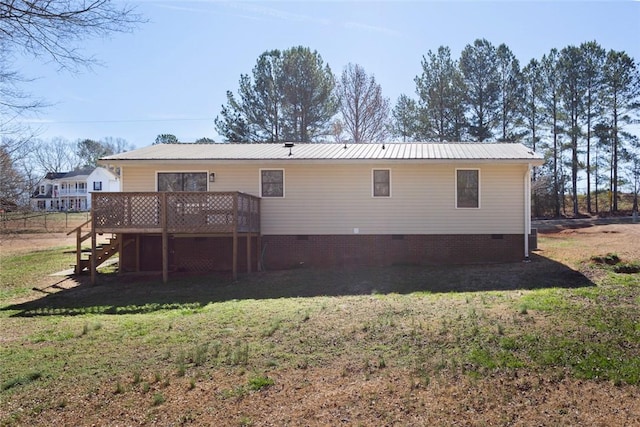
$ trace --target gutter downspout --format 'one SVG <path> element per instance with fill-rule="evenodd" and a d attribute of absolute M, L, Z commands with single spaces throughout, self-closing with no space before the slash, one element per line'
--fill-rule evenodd
<path fill-rule="evenodd" d="M 524 258 L 523 262 L 530 262 L 529 253 L 529 235 L 531 231 L 531 171 L 532 167 L 530 162 L 527 166 L 526 174 L 525 172 L 524 177 Z"/>

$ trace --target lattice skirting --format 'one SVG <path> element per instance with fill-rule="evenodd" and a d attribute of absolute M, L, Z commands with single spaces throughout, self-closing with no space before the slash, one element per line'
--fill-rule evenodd
<path fill-rule="evenodd" d="M 231 271 L 233 260 L 233 242 L 232 237 L 169 237 L 169 271 L 195 272 L 220 271 Z M 139 243 L 126 246 L 121 257 L 121 267 L 123 272 L 144 271 L 162 271 L 162 238 L 158 235 L 144 235 L 139 235 Z M 238 236 L 238 272 L 247 271 L 246 236 Z M 256 236 L 252 236 L 251 245 L 251 256 L 252 272 L 257 270 L 259 250 Z M 139 247 L 139 253 L 136 259 L 136 247 Z M 139 266 L 135 265 L 138 258 Z M 130 234 L 126 237 L 135 237 Z"/>

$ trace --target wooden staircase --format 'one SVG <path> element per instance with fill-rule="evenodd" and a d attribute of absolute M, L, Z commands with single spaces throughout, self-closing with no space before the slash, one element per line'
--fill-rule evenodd
<path fill-rule="evenodd" d="M 99 246 L 97 246 L 95 251 L 96 261 L 95 265 L 98 267 L 120 250 L 120 239 L 119 235 L 113 235 L 116 237 L 109 238 L 108 242 Z M 79 264 L 75 266 L 75 270 L 76 274 L 80 274 L 84 271 L 90 271 L 92 255 L 90 251 L 87 259 L 80 259 Z"/>
<path fill-rule="evenodd" d="M 76 263 L 74 267 L 75 274 L 81 274 L 85 271 L 91 271 L 92 258 L 92 254 L 95 253 L 95 266 L 97 267 L 103 263 L 119 251 L 121 246 L 120 235 L 114 234 L 113 237 L 109 238 L 107 243 L 101 245 L 97 245 L 88 251 L 83 251 L 82 247 L 82 243 L 86 240 L 92 237 L 93 230 L 83 231 L 83 228 L 90 227 L 91 220 L 87 221 L 67 234 L 76 233 Z M 83 258 L 81 254 L 88 252 L 88 258 Z M 131 242 L 127 241 L 125 245 Z M 94 238 L 91 242 L 95 242 Z"/>

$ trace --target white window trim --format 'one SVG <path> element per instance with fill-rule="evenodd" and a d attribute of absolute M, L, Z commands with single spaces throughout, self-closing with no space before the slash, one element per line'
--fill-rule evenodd
<path fill-rule="evenodd" d="M 383 198 L 383 199 L 392 197 L 392 172 L 390 168 L 372 168 L 371 173 L 371 197 L 374 198 Z M 375 195 L 375 171 L 379 171 L 380 170 L 389 171 L 389 195 L 387 196 L 379 196 Z"/>
<path fill-rule="evenodd" d="M 206 175 L 207 191 L 210 191 L 208 177 L 210 172 L 206 170 L 156 170 L 155 173 L 155 191 L 158 192 L 158 175 L 161 173 L 203 173 Z"/>
<path fill-rule="evenodd" d="M 454 174 L 454 189 L 455 199 L 454 197 L 455 208 L 464 210 L 475 209 L 481 209 L 481 172 L 480 168 L 456 168 Z M 469 170 L 474 170 L 478 172 L 478 207 L 458 207 L 457 182 L 457 171 L 462 170 L 468 171 Z"/>
<path fill-rule="evenodd" d="M 258 189 L 258 193 L 262 199 L 263 196 L 268 199 L 284 199 L 286 195 L 286 174 L 284 168 L 259 168 L 258 184 L 259 188 Z M 283 189 L 283 193 L 282 197 L 270 196 L 266 196 L 266 197 L 262 195 L 262 171 L 275 171 L 277 170 L 282 171 Z"/>

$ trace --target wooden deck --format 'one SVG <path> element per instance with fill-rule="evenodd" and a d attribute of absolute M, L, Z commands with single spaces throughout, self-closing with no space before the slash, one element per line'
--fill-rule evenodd
<path fill-rule="evenodd" d="M 93 283 L 96 279 L 96 235 L 105 233 L 124 234 L 162 234 L 163 272 L 163 280 L 168 281 L 168 236 L 173 234 L 228 235 L 233 237 L 233 277 L 237 278 L 237 266 L 238 236 L 247 236 L 247 257 L 251 252 L 251 236 L 260 236 L 260 198 L 240 192 L 102 192 L 92 194 L 91 224 L 92 252 L 90 267 Z"/>
<path fill-rule="evenodd" d="M 92 193 L 92 222 L 96 233 L 160 233 L 164 231 L 171 233 L 260 233 L 260 198 L 240 192 L 115 192 L 111 193 Z"/>

